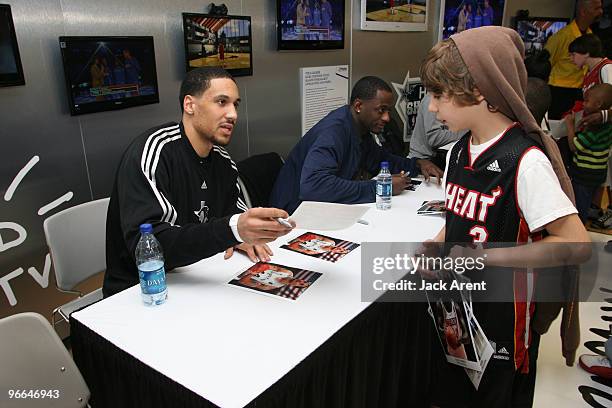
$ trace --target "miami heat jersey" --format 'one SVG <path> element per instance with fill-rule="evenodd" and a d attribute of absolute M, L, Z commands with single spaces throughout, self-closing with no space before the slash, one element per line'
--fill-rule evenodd
<path fill-rule="evenodd" d="M 450 154 L 447 176 L 446 193 L 446 220 L 445 243 L 483 243 L 485 247 L 506 243 L 527 242 L 529 231 L 518 206 L 517 191 L 517 175 L 520 162 L 525 153 L 532 149 L 542 149 L 515 123 L 499 139 L 472 161 L 470 153 L 470 134 L 465 135 L 455 144 Z M 528 360 L 526 351 L 529 345 L 529 319 L 534 310 L 533 305 L 515 299 L 525 299 L 526 280 L 532 278 L 521 271 L 488 267 L 482 272 L 469 272 L 468 277 L 475 281 L 487 279 L 487 291 L 480 299 L 476 293 L 473 299 L 483 301 L 473 303 L 473 311 L 489 340 L 513 349 L 515 369 L 526 369 Z M 504 298 L 514 298 L 516 302 L 490 302 L 500 293 L 507 294 Z"/>
<path fill-rule="evenodd" d="M 599 63 L 590 71 L 588 73 L 585 77 L 583 83 L 583 95 L 589 89 L 593 86 L 602 83 L 601 75 L 601 71 L 603 67 L 609 64 L 612 64 L 611 60 L 607 58 L 603 58 L 603 60 Z"/>

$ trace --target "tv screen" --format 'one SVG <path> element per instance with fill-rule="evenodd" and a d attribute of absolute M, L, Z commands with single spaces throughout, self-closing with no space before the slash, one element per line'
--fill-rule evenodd
<path fill-rule="evenodd" d="M 344 49 L 344 0 L 277 0 L 277 49 L 282 50 L 307 50 L 330 49 Z"/>
<path fill-rule="evenodd" d="M 71 113 L 73 115 L 118 109 L 159 102 L 159 98 L 153 37 L 121 37 L 115 36 L 87 37 L 61 36 L 59 40 L 63 62 Z"/>
<path fill-rule="evenodd" d="M 25 84 L 23 72 L 12 17 L 10 5 L 0 4 L 0 86 L 8 86 L 21 85 Z"/>
<path fill-rule="evenodd" d="M 524 40 L 526 54 L 529 54 L 535 51 L 543 48 L 548 38 L 557 32 L 568 24 L 569 19 L 565 18 L 531 17 L 526 18 L 516 18 L 516 29 L 520 36 Z"/>
<path fill-rule="evenodd" d="M 186 63 L 187 71 L 200 67 L 213 66 L 222 67 L 235 76 L 243 76 L 252 75 L 253 71 L 252 54 L 251 20 L 249 16 L 213 15 L 190 13 L 183 13 L 183 23 Z"/>

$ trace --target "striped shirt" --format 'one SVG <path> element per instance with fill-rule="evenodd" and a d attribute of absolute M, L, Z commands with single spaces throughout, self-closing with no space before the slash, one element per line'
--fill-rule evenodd
<path fill-rule="evenodd" d="M 182 124 L 168 123 L 147 131 L 136 138 L 127 148 L 118 167 L 107 216 L 107 269 L 104 280 L 103 291 L 106 297 L 139 283 L 134 254 L 140 236 L 139 224 L 152 223 L 156 238 L 160 241 L 164 254 L 166 270 L 193 263 L 216 254 L 238 243 L 229 225 L 230 216 L 247 210 L 237 180 L 238 175 L 236 165 L 223 147 L 214 146 L 207 157 L 198 156 L 184 132 Z"/>
<path fill-rule="evenodd" d="M 588 186 L 598 186 L 605 182 L 607 174 L 608 160 L 612 143 L 612 123 L 608 123 L 595 128 L 577 132 L 573 141 L 576 148 L 570 168 L 572 179 L 581 184 Z"/>

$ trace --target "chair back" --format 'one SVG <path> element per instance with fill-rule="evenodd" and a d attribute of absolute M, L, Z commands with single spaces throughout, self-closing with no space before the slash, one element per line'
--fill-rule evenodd
<path fill-rule="evenodd" d="M 252 156 L 238 163 L 237 166 L 240 180 L 244 186 L 252 207 L 269 207 L 269 199 L 276 179 L 284 163 L 282 157 L 276 152 L 266 153 Z"/>
<path fill-rule="evenodd" d="M 88 278 L 106 269 L 106 218 L 110 198 L 104 198 L 75 206 L 64 210 L 45 219 L 43 226 L 47 243 L 53 261 L 57 287 L 62 290 L 68 291 L 73 289 L 78 284 Z"/>
<path fill-rule="evenodd" d="M 86 406 L 90 397 L 90 392 L 78 368 L 65 347 L 47 320 L 37 313 L 26 312 L 6 317 L 0 320 L 0 360 L 2 368 L 0 372 L 0 383 L 3 389 L 3 393 L 0 397 L 0 406 L 5 407 L 82 407 Z M 36 394 L 10 398 L 8 393 L 10 389 L 16 392 L 25 392 L 39 392 L 38 397 Z"/>

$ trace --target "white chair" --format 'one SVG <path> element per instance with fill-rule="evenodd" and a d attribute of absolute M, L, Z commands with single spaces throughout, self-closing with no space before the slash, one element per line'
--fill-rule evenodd
<path fill-rule="evenodd" d="M 40 314 L 28 312 L 9 316 L 0 320 L 0 370 L 0 382 L 2 390 L 0 397 L 0 406 L 7 408 L 18 407 L 88 407 L 90 392 L 78 368 L 51 325 Z"/>
<path fill-rule="evenodd" d="M 59 320 L 55 319 L 58 314 L 67 322 L 71 313 L 97 301 L 102 299 L 102 287 L 86 295 L 74 289 L 77 285 L 92 276 L 106 269 L 105 247 L 106 243 L 106 220 L 109 198 L 104 198 L 75 206 L 64 210 L 45 219 L 43 226 L 47 243 L 53 261 L 57 288 L 63 292 L 77 294 L 79 297 L 55 309 L 52 315 L 52 323 L 54 327 Z"/>

